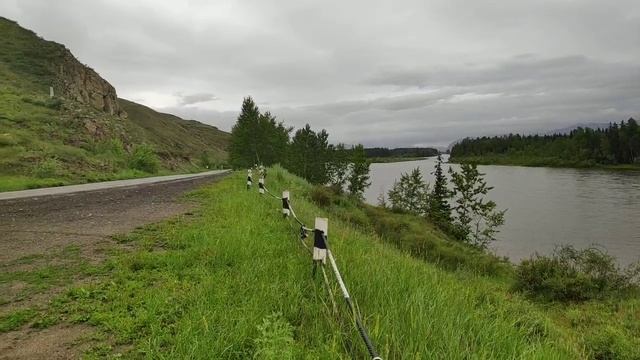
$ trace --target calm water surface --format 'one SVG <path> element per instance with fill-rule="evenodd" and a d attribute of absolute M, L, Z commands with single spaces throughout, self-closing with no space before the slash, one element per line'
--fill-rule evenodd
<path fill-rule="evenodd" d="M 540 168 L 509 166 L 479 166 L 479 170 L 484 173 L 488 184 L 495 187 L 488 195 L 503 209 L 507 209 L 505 224 L 492 247 L 497 254 L 505 256 L 516 262 L 535 253 L 549 254 L 557 244 L 572 244 L 579 248 L 594 245 L 602 246 L 623 265 L 640 260 L 640 172 L 611 172 L 599 170 Z M 381 192 L 387 192 L 401 173 L 420 167 L 428 182 L 433 182 L 434 157 L 425 160 L 371 165 L 371 184 L 365 195 L 367 202 L 375 205 Z M 446 168 L 457 165 L 447 163 Z"/>

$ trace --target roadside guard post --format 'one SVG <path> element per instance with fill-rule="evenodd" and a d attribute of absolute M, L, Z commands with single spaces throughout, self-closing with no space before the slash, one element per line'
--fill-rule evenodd
<path fill-rule="evenodd" d="M 282 212 L 284 217 L 288 217 L 290 213 L 289 202 L 290 196 L 289 191 L 283 191 L 282 194 Z"/>
<path fill-rule="evenodd" d="M 264 179 L 265 178 L 261 177 L 259 179 L 259 192 L 262 196 L 265 192 Z"/>
<path fill-rule="evenodd" d="M 247 190 L 249 190 L 252 185 L 252 170 L 250 169 L 248 169 L 247 184 Z"/>
<path fill-rule="evenodd" d="M 316 262 L 322 262 L 322 264 L 326 264 L 327 248 L 327 244 L 326 244 L 328 232 L 328 219 L 324 218 L 316 217 L 315 220 L 314 238 L 313 259 Z"/>

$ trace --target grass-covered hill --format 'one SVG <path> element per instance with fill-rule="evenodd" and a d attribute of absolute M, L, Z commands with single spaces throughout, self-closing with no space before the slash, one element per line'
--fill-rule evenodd
<path fill-rule="evenodd" d="M 166 173 L 191 171 L 218 166 L 226 161 L 229 134 L 211 126 L 162 113 L 132 102 L 117 98 L 115 89 L 92 69 L 80 63 L 63 45 L 42 39 L 31 31 L 23 28 L 13 21 L 0 17 L 0 191 L 72 183 L 142 176 L 152 173 Z M 55 95 L 50 98 L 50 87 Z"/>
<path fill-rule="evenodd" d="M 45 269 L 29 258 L 20 260 L 31 265 L 27 271 L 10 271 L 0 276 L 0 285 L 23 284 L 22 298 L 29 299 L 63 284 L 67 288 L 45 305 L 4 299 L 13 308 L 0 318 L 0 332 L 84 324 L 96 333 L 78 346 L 88 352 L 86 358 L 235 359 L 366 359 L 368 355 L 342 299 L 332 272 L 327 268 L 335 308 L 320 271 L 313 278 L 311 256 L 300 243 L 298 225 L 280 214 L 281 201 L 245 188 L 245 173 L 239 172 L 188 196 L 202 205 L 195 213 L 114 238 L 124 246 L 116 245 L 107 261 L 99 265 L 83 259 L 52 258 Z M 329 218 L 329 242 L 350 293 L 382 359 L 635 359 L 639 357 L 638 298 L 608 302 L 538 303 L 512 290 L 513 272 L 510 264 L 453 241 L 422 218 L 364 205 L 356 201 L 315 188 L 277 166 L 268 172 L 267 185 L 275 194 L 284 189 L 291 190 L 292 204 L 301 220 L 311 226 L 316 215 Z"/>

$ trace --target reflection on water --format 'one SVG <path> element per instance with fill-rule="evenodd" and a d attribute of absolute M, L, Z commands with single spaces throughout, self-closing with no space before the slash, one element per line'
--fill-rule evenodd
<path fill-rule="evenodd" d="M 536 252 L 547 255 L 557 244 L 572 244 L 579 248 L 596 244 L 605 248 L 611 254 L 617 257 L 622 265 L 640 260 L 640 172 L 610 172 L 599 170 L 540 168 L 509 166 L 479 166 L 480 171 L 486 174 L 486 181 L 495 188 L 489 193 L 489 197 L 497 202 L 499 208 L 507 208 L 506 221 L 492 247 L 497 254 L 507 256 L 514 262 L 527 257 Z M 428 182 L 433 182 L 432 172 L 435 164 L 435 158 L 418 161 L 371 165 L 371 184 L 365 195 L 367 202 L 375 204 L 380 193 L 388 191 L 400 174 L 419 166 Z"/>

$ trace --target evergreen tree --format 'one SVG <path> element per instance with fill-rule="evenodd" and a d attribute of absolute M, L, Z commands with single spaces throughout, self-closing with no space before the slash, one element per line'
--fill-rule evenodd
<path fill-rule="evenodd" d="M 451 180 L 454 186 L 453 190 L 453 194 L 455 201 L 455 217 L 453 223 L 457 236 L 464 241 L 481 248 L 486 248 L 489 243 L 494 240 L 500 226 L 504 224 L 504 215 L 505 211 L 500 211 L 496 210 L 497 204 L 491 200 L 487 201 L 483 197 L 493 188 L 488 186 L 481 173 L 478 170 L 476 165 L 470 164 L 462 164 L 460 172 L 456 172 L 449 168 L 449 172 L 451 176 Z"/>
<path fill-rule="evenodd" d="M 447 179 L 444 174 L 442 166 L 443 164 L 441 155 L 438 154 L 434 173 L 433 174 L 435 178 L 433 189 L 430 195 L 430 210 L 429 215 L 439 226 L 446 227 L 451 221 L 451 208 L 449 204 L 449 200 L 451 197 L 451 192 L 447 186 Z"/>
<path fill-rule="evenodd" d="M 351 155 L 350 174 L 348 180 L 348 190 L 351 195 L 362 200 L 365 189 L 370 185 L 369 178 L 369 164 L 363 145 L 360 144 L 352 148 Z"/>
<path fill-rule="evenodd" d="M 289 153 L 287 167 L 290 171 L 304 178 L 308 181 L 314 184 L 326 184 L 328 179 L 326 168 L 328 153 L 328 133 L 323 128 L 319 133 L 315 133 L 308 124 L 304 128 L 297 130 L 291 142 L 289 149 Z"/>
<path fill-rule="evenodd" d="M 229 161 L 231 165 L 237 168 L 245 167 L 250 167 L 258 162 L 258 157 L 256 139 L 257 135 L 258 121 L 260 114 L 259 109 L 251 97 L 244 98 L 241 111 L 236 123 L 233 127 L 231 133 L 231 139 L 229 149 Z"/>

